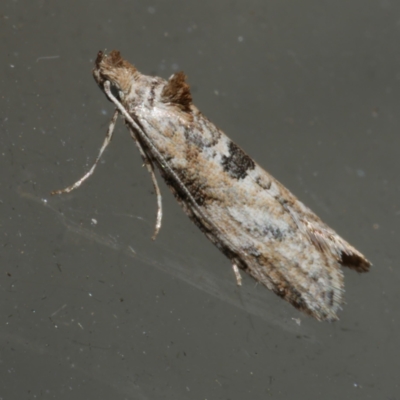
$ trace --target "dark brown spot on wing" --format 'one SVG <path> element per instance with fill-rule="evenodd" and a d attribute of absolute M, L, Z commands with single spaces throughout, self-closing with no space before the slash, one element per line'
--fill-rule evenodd
<path fill-rule="evenodd" d="M 249 170 L 255 169 L 255 164 L 253 160 L 239 147 L 235 143 L 231 142 L 229 144 L 229 156 L 223 156 L 222 161 L 222 165 L 224 170 L 233 178 L 238 179 L 242 179 L 246 177 Z"/>
<path fill-rule="evenodd" d="M 352 253 L 349 254 L 344 252 L 341 252 L 341 259 L 338 261 L 344 266 L 346 266 L 359 272 L 365 272 L 369 271 L 371 264 L 368 260 L 358 254 Z"/>
<path fill-rule="evenodd" d="M 264 190 L 269 190 L 272 184 L 272 181 L 270 180 L 262 179 L 259 175 L 255 180 L 256 184 Z"/>

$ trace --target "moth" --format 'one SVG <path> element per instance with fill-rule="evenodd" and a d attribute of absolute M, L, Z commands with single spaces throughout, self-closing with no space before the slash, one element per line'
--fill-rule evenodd
<path fill-rule="evenodd" d="M 157 198 L 158 207 L 154 238 L 160 229 L 162 217 L 161 193 L 155 175 L 156 168 L 187 215 L 200 229 L 229 259 L 239 285 L 241 281 L 240 269 L 297 308 L 319 320 L 336 320 L 338 311 L 343 303 L 344 284 L 341 267 L 345 266 L 360 272 L 367 272 L 372 265 L 365 257 L 323 222 L 287 189 L 269 174 L 202 114 L 193 104 L 190 90 L 183 72 L 175 73 L 167 80 L 157 77 L 143 75 L 115 50 L 107 55 L 99 51 L 93 71 L 94 79 L 115 108 L 104 142 L 91 169 L 73 185 L 51 194 L 67 193 L 77 188 L 93 173 L 100 158 L 111 140 L 118 115 L 123 119 L 136 145 L 151 176 Z"/>

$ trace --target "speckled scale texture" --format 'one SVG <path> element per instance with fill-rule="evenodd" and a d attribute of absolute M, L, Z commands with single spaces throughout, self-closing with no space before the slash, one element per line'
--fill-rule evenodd
<path fill-rule="evenodd" d="M 156 166 L 186 213 L 216 246 L 238 267 L 296 307 L 320 320 L 335 320 L 343 300 L 344 287 L 341 266 L 346 266 L 361 272 L 368 271 L 370 263 L 363 255 L 339 236 L 282 185 L 258 165 L 238 146 L 213 124 L 193 105 L 189 87 L 182 72 L 173 75 L 167 80 L 143 75 L 121 57 L 119 52 L 114 51 L 107 55 L 99 53 L 93 73 L 98 84 L 104 91 L 104 83 L 109 81 L 114 94 L 135 124 L 122 115 L 131 133 L 144 150 L 146 158 Z"/>

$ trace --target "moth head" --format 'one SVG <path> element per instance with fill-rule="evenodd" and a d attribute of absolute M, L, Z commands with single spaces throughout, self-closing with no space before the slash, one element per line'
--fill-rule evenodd
<path fill-rule="evenodd" d="M 122 58 L 119 51 L 114 50 L 107 55 L 100 51 L 99 51 L 95 62 L 95 66 L 93 70 L 93 75 L 95 80 L 101 89 L 104 91 L 104 82 L 109 81 L 111 86 L 111 90 L 115 96 L 122 101 L 130 91 L 132 85 L 138 74 L 136 68 L 128 62 Z"/>

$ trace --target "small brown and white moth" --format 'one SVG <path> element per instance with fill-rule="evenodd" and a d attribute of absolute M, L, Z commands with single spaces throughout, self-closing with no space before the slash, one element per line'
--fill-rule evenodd
<path fill-rule="evenodd" d="M 192 97 L 184 73 L 180 72 L 173 75 L 167 81 L 161 78 L 143 75 L 132 65 L 121 57 L 119 51 L 113 51 L 108 55 L 98 52 L 93 73 L 96 82 L 116 108 L 98 156 L 89 172 L 71 186 L 51 194 L 67 193 L 80 186 L 93 172 L 103 152 L 111 140 L 117 117 L 122 117 L 151 175 L 157 196 L 158 209 L 154 238 L 160 229 L 162 216 L 161 197 L 154 170 L 155 165 L 188 216 L 219 249 L 231 260 L 238 285 L 242 284 L 239 270 L 244 270 L 256 280 L 296 307 L 319 320 L 335 320 L 343 302 L 343 275 L 340 266 L 345 266 L 360 272 L 367 272 L 371 264 L 363 255 L 339 236 L 282 185 L 252 160 L 248 155 L 213 124 L 192 104 Z"/>

